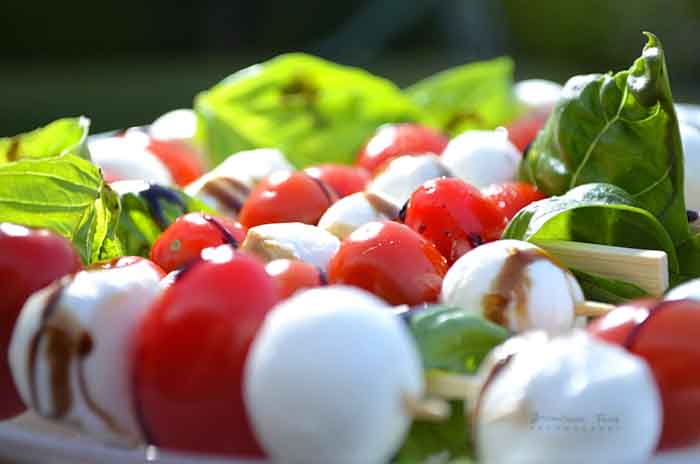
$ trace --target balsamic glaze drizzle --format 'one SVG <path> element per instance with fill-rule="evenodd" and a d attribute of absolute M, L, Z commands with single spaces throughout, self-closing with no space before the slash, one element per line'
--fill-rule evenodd
<path fill-rule="evenodd" d="M 239 243 L 231 233 L 215 218 L 206 214 L 202 216 L 206 221 L 215 226 L 223 236 L 224 242 L 232 246 L 236 249 L 239 247 Z"/>
<path fill-rule="evenodd" d="M 170 224 L 164 214 L 160 201 L 162 200 L 170 203 L 180 208 L 183 215 L 188 212 L 187 206 L 177 193 L 173 190 L 163 186 L 149 183 L 149 187 L 137 193 L 147 204 L 152 215 L 158 224 L 160 228 L 164 230 Z"/>

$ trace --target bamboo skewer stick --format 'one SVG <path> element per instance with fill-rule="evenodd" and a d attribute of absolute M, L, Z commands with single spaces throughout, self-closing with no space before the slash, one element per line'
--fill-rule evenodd
<path fill-rule="evenodd" d="M 429 397 L 421 398 L 417 398 L 413 396 L 404 394 L 402 397 L 402 402 L 405 410 L 412 418 L 434 422 L 439 422 L 447 420 L 450 416 L 451 412 L 451 408 L 448 402 L 441 398 L 435 398 Z"/>
<path fill-rule="evenodd" d="M 575 304 L 575 316 L 593 317 L 597 317 L 604 316 L 615 308 L 615 306 L 610 304 L 591 301 L 586 301 Z"/>
<path fill-rule="evenodd" d="M 668 258 L 665 252 L 657 250 L 648 250 L 575 242 L 555 240 L 541 240 L 532 242 L 544 249 L 568 267 L 603 277 L 632 283 L 654 296 L 661 296 L 669 287 Z"/>

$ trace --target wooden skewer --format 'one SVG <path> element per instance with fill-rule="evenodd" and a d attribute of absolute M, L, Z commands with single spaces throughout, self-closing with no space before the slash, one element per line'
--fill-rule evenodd
<path fill-rule="evenodd" d="M 616 307 L 613 305 L 599 302 L 587 301 L 575 304 L 575 316 L 594 317 L 598 317 L 603 316 L 611 311 Z"/>
<path fill-rule="evenodd" d="M 480 389 L 480 385 L 473 376 L 457 374 L 444 371 L 431 371 L 426 376 L 426 390 L 429 394 L 448 399 L 462 400 L 466 399 L 475 398 L 479 393 Z"/>
<path fill-rule="evenodd" d="M 406 412 L 411 416 L 416 419 L 434 422 L 439 422 L 447 420 L 450 416 L 451 412 L 451 408 L 448 402 L 441 398 L 435 398 L 431 397 L 419 398 L 405 394 L 402 397 L 403 406 Z"/>
<path fill-rule="evenodd" d="M 632 283 L 654 296 L 660 296 L 666 291 L 669 285 L 668 264 L 668 256 L 664 251 L 639 249 L 556 240 L 539 240 L 532 242 L 544 249 L 568 267 L 603 277 Z"/>

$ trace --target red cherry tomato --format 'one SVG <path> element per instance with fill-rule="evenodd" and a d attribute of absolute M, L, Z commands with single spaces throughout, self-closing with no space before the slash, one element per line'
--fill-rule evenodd
<path fill-rule="evenodd" d="M 150 442 L 156 445 L 183 451 L 259 457 L 263 454 L 252 432 L 242 394 L 244 367 L 249 347 L 268 311 L 278 300 L 276 284 L 265 271 L 264 265 L 253 257 L 237 252 L 228 244 L 202 251 L 203 258 L 178 276 L 176 282 L 167 288 L 150 310 L 135 335 L 136 344 L 133 377 L 135 403 Z"/>
<path fill-rule="evenodd" d="M 663 407 L 663 429 L 658 449 L 680 448 L 694 445 L 700 442 L 700 372 L 700 350 L 697 345 L 700 338 L 700 302 L 689 300 L 666 301 L 658 303 L 653 300 L 642 300 L 616 309 L 607 315 L 594 321 L 589 327 L 589 331 L 598 338 L 621 345 L 647 362 L 652 371 L 660 390 Z"/>
<path fill-rule="evenodd" d="M 510 141 L 523 153 L 527 147 L 536 137 L 539 132 L 543 127 L 548 117 L 548 112 L 533 112 L 510 124 L 507 128 Z"/>
<path fill-rule="evenodd" d="M 328 283 L 353 285 L 374 293 L 394 305 L 406 304 L 411 305 L 435 301 L 441 288 L 442 280 L 448 268 L 446 260 L 433 244 L 405 225 L 388 221 L 367 223 L 355 231 L 342 242 L 339 249 L 330 262 L 328 270 Z"/>
<path fill-rule="evenodd" d="M 498 239 L 505 225 L 505 219 L 501 212 L 474 187 L 457 178 L 442 178 L 427 181 L 413 193 L 401 215 L 405 224 L 436 245 L 441 254 L 446 257 L 450 265 L 468 251 L 483 243 Z"/>
<path fill-rule="evenodd" d="M 300 289 L 318 287 L 326 284 L 326 277 L 318 268 L 308 263 L 296 260 L 278 259 L 270 262 L 266 265 L 266 272 L 275 279 L 278 287 L 280 299 L 286 299 Z"/>
<path fill-rule="evenodd" d="M 0 285 L 2 292 L 0 299 L 0 421 L 19 414 L 26 409 L 15 387 L 9 366 L 8 351 L 15 323 L 26 300 L 34 292 L 48 285 L 55 280 L 69 274 L 80 271 L 82 267 L 79 255 L 71 243 L 64 238 L 46 230 L 33 230 L 22 226 L 0 222 Z"/>
<path fill-rule="evenodd" d="M 171 272 L 200 257 L 200 253 L 203 249 L 224 244 L 229 244 L 237 247 L 245 238 L 246 230 L 238 223 L 227 218 L 199 213 L 190 213 L 180 217 L 165 230 L 153 244 L 150 254 L 150 259 L 158 265 L 166 272 Z"/>
<path fill-rule="evenodd" d="M 182 141 L 172 140 L 166 141 L 153 139 L 151 138 L 149 143 L 147 149 L 157 156 L 169 170 L 176 184 L 180 186 L 186 186 L 203 175 L 206 171 L 204 164 L 201 160 L 198 153 L 186 143 Z"/>
<path fill-rule="evenodd" d="M 519 211 L 526 206 L 533 202 L 547 197 L 533 185 L 525 182 L 507 182 L 500 184 L 494 184 L 482 190 L 482 194 L 488 199 L 492 201 L 505 217 L 509 221 Z"/>
<path fill-rule="evenodd" d="M 329 206 L 337 200 L 337 194 L 323 182 L 303 172 L 276 172 L 261 181 L 251 193 L 240 212 L 239 221 L 247 228 L 269 223 L 300 222 L 315 225 Z"/>
<path fill-rule="evenodd" d="M 89 270 L 96 269 L 106 270 L 116 268 L 120 268 L 134 265 L 139 263 L 146 262 L 158 273 L 159 273 L 161 278 L 165 277 L 165 273 L 161 267 L 151 261 L 139 256 L 123 256 L 110 260 L 102 261 L 91 264 L 88 268 Z"/>
<path fill-rule="evenodd" d="M 322 164 L 304 169 L 306 173 L 315 178 L 322 180 L 332 188 L 337 193 L 339 197 L 344 197 L 354 193 L 363 191 L 370 179 L 370 175 L 368 171 L 360 167 L 335 164 Z"/>
<path fill-rule="evenodd" d="M 362 149 L 358 155 L 357 164 L 374 173 L 389 161 L 403 155 L 416 155 L 428 153 L 442 154 L 449 141 L 448 137 L 432 129 L 416 124 L 404 123 L 402 124 L 390 124 L 381 126 Z"/>

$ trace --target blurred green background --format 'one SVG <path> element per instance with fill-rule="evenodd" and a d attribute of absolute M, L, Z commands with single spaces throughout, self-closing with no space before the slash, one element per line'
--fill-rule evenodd
<path fill-rule="evenodd" d="M 585 0 L 380 0 L 334 1 L 316 0 L 280 1 L 265 0 L 245 1 L 204 0 L 189 4 L 159 0 L 147 2 L 131 0 L 114 1 L 26 2 L 7 0 L 0 3 L 0 134 L 8 135 L 34 128 L 60 116 L 84 114 L 92 119 L 95 132 L 148 122 L 169 109 L 190 106 L 194 95 L 237 69 L 288 51 L 307 51 L 341 63 L 361 66 L 404 85 L 450 66 L 506 54 L 516 61 L 516 78 L 542 77 L 563 82 L 573 74 L 624 69 L 638 56 L 644 41 L 641 30 L 656 32 L 665 46 L 674 94 L 677 101 L 700 101 L 700 88 L 695 78 L 700 75 L 700 0 L 623 1 Z"/>

